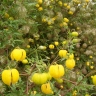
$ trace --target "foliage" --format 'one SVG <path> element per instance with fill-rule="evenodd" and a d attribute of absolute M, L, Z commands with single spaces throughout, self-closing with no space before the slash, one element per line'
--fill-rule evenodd
<path fill-rule="evenodd" d="M 12 69 L 14 68 L 18 70 L 20 74 L 20 77 L 18 82 L 9 86 L 3 84 L 1 77 L 0 80 L 0 94 L 2 94 L 2 96 L 33 96 L 64 96 L 95 96 L 96 86 L 93 84 L 91 76 L 94 75 L 95 77 L 96 69 L 96 64 L 95 66 L 96 60 L 96 38 L 95 40 L 96 32 L 95 34 L 96 28 L 95 30 L 96 24 L 96 5 L 95 0 L 92 1 L 88 0 L 0 0 L 0 56 L 0 71 L 2 71 L 6 69 Z M 50 87 L 48 88 L 46 83 L 44 86 L 46 89 L 51 90 L 51 94 L 44 94 L 41 89 L 42 84 L 40 85 L 36 85 L 32 79 L 31 79 L 34 74 L 34 73 L 47 74 L 44 78 L 45 78 L 47 83 L 49 84 L 50 82 Z M 60 65 L 61 64 L 64 68 L 64 72 L 63 76 L 61 76 L 62 70 L 60 71 L 59 67 L 53 69 L 55 70 L 51 70 L 52 78 L 49 76 L 51 76 L 49 70 L 50 66 L 56 65 Z M 20 51 L 18 54 L 16 51 L 13 55 L 12 50 L 17 49 L 15 50 L 20 50 L 20 48 L 25 50 L 26 52 L 26 59 L 24 58 L 25 62 L 21 59 L 24 54 Z M 12 56 L 10 57 L 11 53 L 12 53 L 15 60 L 11 60 Z M 20 60 L 15 59 L 19 53 Z M 61 78 L 56 78 L 55 79 L 54 74 L 60 77 Z M 70 60 L 68 61 L 70 61 L 66 67 L 66 61 Z M 74 63 L 74 66 L 72 62 L 71 62 L 73 59 Z M 36 76 L 35 77 L 35 81 L 37 81 Z M 12 75 L 11 73 L 11 77 L 12 79 Z M 41 81 L 39 83 L 43 81 L 40 79 Z M 46 93 L 44 89 L 43 89 L 45 93 Z"/>

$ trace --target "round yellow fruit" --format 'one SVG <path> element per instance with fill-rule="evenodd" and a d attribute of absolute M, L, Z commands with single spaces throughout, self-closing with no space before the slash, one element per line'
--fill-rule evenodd
<path fill-rule="evenodd" d="M 19 73 L 17 69 L 10 69 L 8 70 L 4 70 L 2 73 L 2 80 L 5 84 L 10 86 L 12 84 L 16 83 L 19 79 Z"/>
<path fill-rule="evenodd" d="M 67 59 L 65 63 L 66 67 L 69 69 L 73 69 L 75 66 L 75 60 L 73 59 Z"/>

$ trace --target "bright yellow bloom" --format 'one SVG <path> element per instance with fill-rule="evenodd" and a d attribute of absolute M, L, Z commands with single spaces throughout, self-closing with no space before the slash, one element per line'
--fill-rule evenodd
<path fill-rule="evenodd" d="M 69 4 L 68 6 L 66 6 L 67 9 L 71 9 L 70 8 Z"/>
<path fill-rule="evenodd" d="M 73 15 L 73 12 L 71 11 L 69 11 L 68 14 Z"/>
<path fill-rule="evenodd" d="M 38 4 L 35 5 L 37 8 L 41 6 Z"/>
<path fill-rule="evenodd" d="M 91 0 L 86 0 L 84 1 L 88 3 L 90 1 Z"/>
<path fill-rule="evenodd" d="M 38 10 L 41 11 L 44 9 L 41 7 L 39 7 Z"/>
<path fill-rule="evenodd" d="M 28 64 L 28 60 L 27 59 L 23 59 L 25 60 L 22 60 L 23 65 L 24 64 Z"/>
<path fill-rule="evenodd" d="M 89 58 L 93 58 L 93 56 L 89 56 Z"/>
<path fill-rule="evenodd" d="M 93 69 L 94 67 L 95 66 L 90 66 L 90 69 Z"/>
<path fill-rule="evenodd" d="M 30 45 L 27 45 L 27 48 L 30 48 Z"/>
<path fill-rule="evenodd" d="M 62 19 L 64 20 L 64 22 L 68 23 L 69 21 L 70 20 L 66 18 Z"/>
<path fill-rule="evenodd" d="M 67 3 L 64 3 L 65 8 L 67 5 Z"/>
<path fill-rule="evenodd" d="M 59 42 L 54 42 L 55 46 L 58 46 L 59 44 Z"/>
<path fill-rule="evenodd" d="M 65 22 L 63 22 L 63 26 L 67 26 L 68 24 Z"/>
<path fill-rule="evenodd" d="M 14 18 L 13 17 L 9 17 L 9 20 L 14 20 Z"/>
<path fill-rule="evenodd" d="M 5 13 L 4 16 L 5 18 L 9 18 L 9 14 L 7 13 Z"/>
<path fill-rule="evenodd" d="M 58 54 L 59 56 L 63 58 L 63 57 L 66 58 L 67 54 L 67 50 L 60 50 Z"/>
<path fill-rule="evenodd" d="M 72 96 L 77 96 L 77 92 L 78 91 L 74 90 Z"/>
<path fill-rule="evenodd" d="M 87 66 L 91 65 L 90 64 L 90 62 L 86 62 Z"/>
<path fill-rule="evenodd" d="M 63 5 L 62 2 L 63 1 L 59 1 L 58 3 L 61 7 Z"/>
<path fill-rule="evenodd" d="M 42 4 L 43 1 L 41 0 L 36 1 L 40 4 Z"/>
<path fill-rule="evenodd" d="M 67 42 L 66 40 L 61 43 L 64 44 L 64 45 L 68 43 Z"/>
<path fill-rule="evenodd" d="M 49 47 L 50 49 L 54 49 L 54 45 L 52 44 L 50 44 Z"/>

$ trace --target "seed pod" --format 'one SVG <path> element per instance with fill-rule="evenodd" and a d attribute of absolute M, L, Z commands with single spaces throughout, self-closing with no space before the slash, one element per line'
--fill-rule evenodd
<path fill-rule="evenodd" d="M 87 48 L 87 44 L 85 43 L 83 43 L 82 47 L 85 48 Z"/>

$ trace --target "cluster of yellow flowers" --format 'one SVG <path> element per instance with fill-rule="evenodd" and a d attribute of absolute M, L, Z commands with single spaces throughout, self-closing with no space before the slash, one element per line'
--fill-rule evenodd
<path fill-rule="evenodd" d="M 38 11 L 42 11 L 43 9 L 41 5 L 42 5 L 43 1 L 41 0 L 37 0 L 37 2 L 36 6 L 38 9 Z"/>

